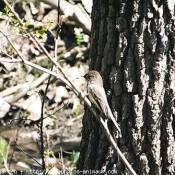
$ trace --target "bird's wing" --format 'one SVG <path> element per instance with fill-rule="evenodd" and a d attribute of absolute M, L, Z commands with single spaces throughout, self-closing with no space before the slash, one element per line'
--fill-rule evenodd
<path fill-rule="evenodd" d="M 89 89 L 93 97 L 94 98 L 96 103 L 93 102 L 96 106 L 97 104 L 98 109 L 99 107 L 101 111 L 107 116 L 108 111 L 107 107 L 108 103 L 107 101 L 105 92 L 103 87 L 100 87 L 95 85 L 91 85 L 90 84 Z M 92 99 L 90 100 L 92 101 Z"/>
<path fill-rule="evenodd" d="M 102 111 L 108 119 L 111 119 L 118 130 L 120 133 L 121 131 L 116 121 L 115 120 L 111 110 L 108 103 L 105 92 L 103 87 L 101 87 L 94 85 L 89 85 L 88 88 L 89 93 L 89 97 L 92 103 L 94 103 L 100 111 Z M 91 94 L 93 95 L 90 95 Z"/>

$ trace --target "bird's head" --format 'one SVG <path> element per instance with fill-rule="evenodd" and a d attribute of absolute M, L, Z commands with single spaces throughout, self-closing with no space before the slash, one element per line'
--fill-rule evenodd
<path fill-rule="evenodd" d="M 101 75 L 99 74 L 100 73 L 94 70 L 92 70 L 88 72 L 84 75 L 84 77 L 86 80 L 88 84 L 94 83 L 99 85 L 103 86 L 103 81 Z"/>

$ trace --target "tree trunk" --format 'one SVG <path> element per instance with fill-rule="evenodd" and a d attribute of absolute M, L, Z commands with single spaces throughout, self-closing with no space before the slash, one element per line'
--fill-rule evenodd
<path fill-rule="evenodd" d="M 98 70 L 103 77 L 105 90 L 110 94 L 108 100 L 112 110 L 121 128 L 121 138 L 116 140 L 119 147 L 138 175 L 158 175 L 175 174 L 175 118 L 175 103 L 174 99 L 175 93 L 175 49 L 174 45 L 175 31 L 174 2 L 169 0 L 146 1 L 136 0 L 123 1 L 109 0 L 94 0 L 92 12 L 92 17 L 90 65 L 90 69 Z M 111 169 L 116 174 L 130 174 L 122 162 L 117 159 L 117 155 L 113 152 L 99 124 L 87 109 L 83 119 L 82 141 L 79 161 L 77 165 L 77 169 L 85 172 L 81 173 L 88 174 L 88 170 L 103 170 L 109 174 Z"/>

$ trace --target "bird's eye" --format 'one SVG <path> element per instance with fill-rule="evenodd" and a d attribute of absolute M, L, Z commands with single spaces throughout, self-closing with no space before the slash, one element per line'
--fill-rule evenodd
<path fill-rule="evenodd" d="M 90 75 L 91 78 L 96 76 L 94 75 Z"/>
<path fill-rule="evenodd" d="M 86 74 L 85 77 L 88 81 L 89 80 L 93 77 L 95 77 L 95 75 L 90 74 Z"/>

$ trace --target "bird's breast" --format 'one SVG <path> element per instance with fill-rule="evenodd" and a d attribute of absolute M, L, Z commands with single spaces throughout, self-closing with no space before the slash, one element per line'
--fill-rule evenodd
<path fill-rule="evenodd" d="M 89 85 L 87 89 L 89 98 L 92 103 L 96 104 L 96 100 L 94 98 L 92 91 L 92 86 L 94 85 Z"/>

